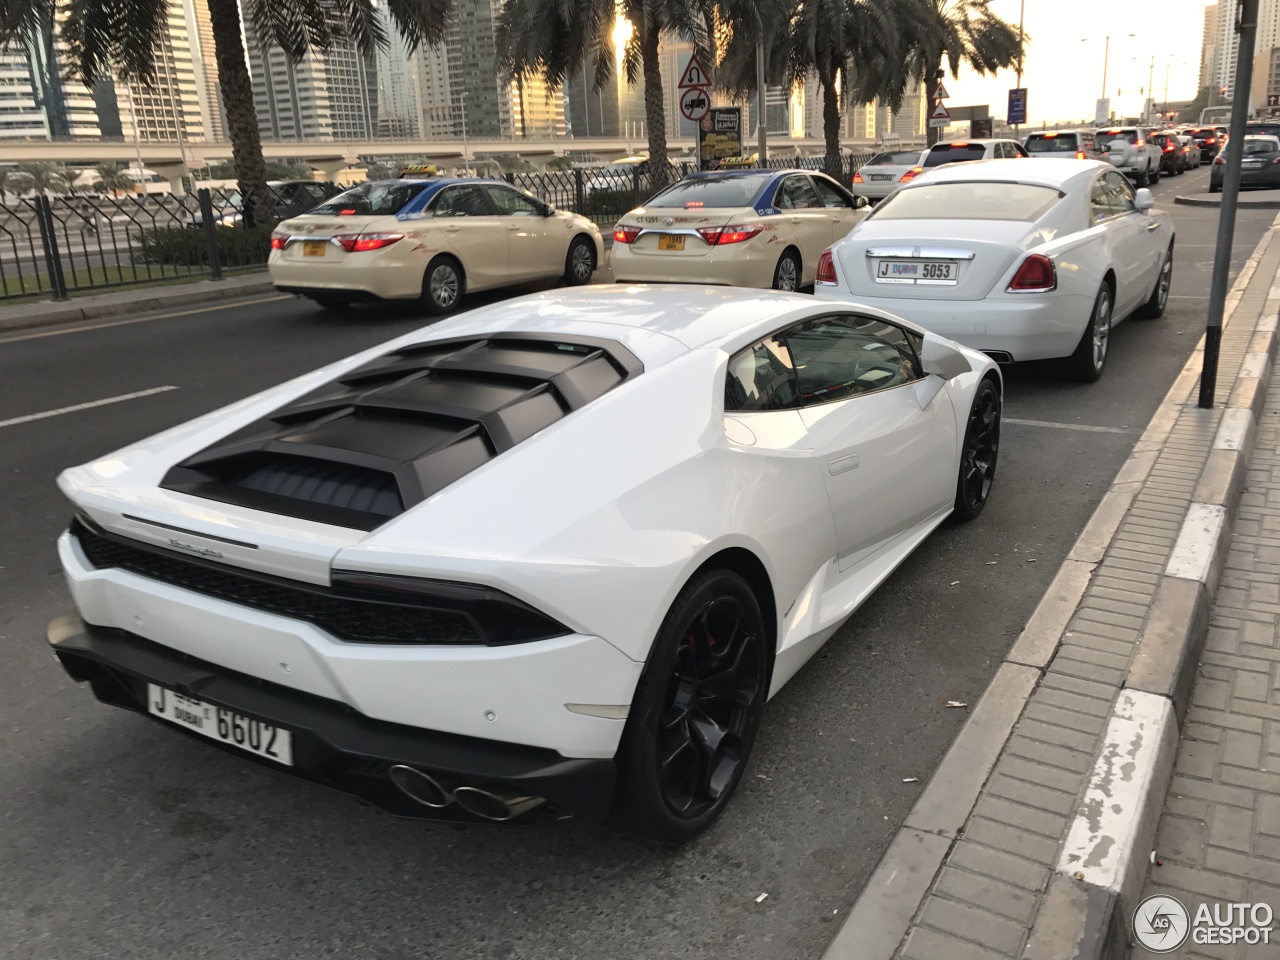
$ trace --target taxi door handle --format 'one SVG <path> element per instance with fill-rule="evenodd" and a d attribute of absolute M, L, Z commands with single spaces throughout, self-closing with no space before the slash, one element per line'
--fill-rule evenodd
<path fill-rule="evenodd" d="M 791 216 L 791 223 L 803 223 L 803 218 L 799 216 Z"/>
<path fill-rule="evenodd" d="M 1153 222 L 1148 224 L 1146 228 L 1148 232 L 1154 231 L 1159 228 L 1159 222 Z"/>

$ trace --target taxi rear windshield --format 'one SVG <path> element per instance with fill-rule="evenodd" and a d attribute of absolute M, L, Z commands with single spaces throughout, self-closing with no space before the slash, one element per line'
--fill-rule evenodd
<path fill-rule="evenodd" d="M 1037 154 L 1046 153 L 1065 153 L 1074 154 L 1078 149 L 1078 135 L 1073 133 L 1065 133 L 1051 136 L 1036 134 L 1031 135 L 1026 141 L 1025 148 L 1029 153 Z"/>
<path fill-rule="evenodd" d="M 931 167 L 953 162 L 976 160 L 983 159 L 985 152 L 985 146 L 981 144 L 958 143 L 954 144 L 939 144 L 932 147 L 923 163 L 923 167 Z"/>
<path fill-rule="evenodd" d="M 691 208 L 740 207 L 751 206 L 753 201 L 772 175 L 764 174 L 757 176 L 708 176 L 682 180 L 668 187 L 643 205 L 648 208 Z"/>
<path fill-rule="evenodd" d="M 925 184 L 898 191 L 880 204 L 869 218 L 877 220 L 940 219 L 973 220 L 1036 221 L 1061 198 L 1059 190 L 1039 185 L 990 181 Z"/>
<path fill-rule="evenodd" d="M 371 216 L 395 215 L 429 185 L 421 183 L 367 182 L 340 194 L 310 211 L 313 214 Z"/>

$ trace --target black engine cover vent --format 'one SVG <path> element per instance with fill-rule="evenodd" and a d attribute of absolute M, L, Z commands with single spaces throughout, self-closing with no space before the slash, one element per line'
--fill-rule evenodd
<path fill-rule="evenodd" d="M 168 471 L 161 486 L 204 498 L 355 529 L 371 530 L 531 436 L 643 372 L 642 363 L 620 343 L 605 339 L 515 333 L 423 342 L 398 349 L 334 380 L 188 458 Z"/>

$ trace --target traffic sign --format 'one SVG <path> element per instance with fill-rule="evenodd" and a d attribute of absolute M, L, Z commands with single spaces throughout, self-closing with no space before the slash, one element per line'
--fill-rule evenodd
<path fill-rule="evenodd" d="M 1027 122 L 1027 88 L 1015 88 L 1009 90 L 1008 97 L 1007 122 L 1012 125 L 1019 125 Z"/>
<path fill-rule="evenodd" d="M 949 94 L 941 81 L 940 80 L 933 94 L 933 99 L 940 100 L 949 98 Z"/>
<path fill-rule="evenodd" d="M 710 97 L 706 87 L 690 87 L 683 90 L 680 100 L 680 110 L 684 117 L 691 121 L 697 121 L 708 115 L 710 107 Z"/>
<path fill-rule="evenodd" d="M 696 55 L 691 55 L 678 84 L 679 89 L 710 86 L 711 81 L 709 76 L 698 60 Z"/>
<path fill-rule="evenodd" d="M 929 128 L 935 128 L 946 127 L 951 123 L 951 115 L 943 103 L 939 102 L 931 112 L 929 120 Z"/>
<path fill-rule="evenodd" d="M 1280 106 L 1280 95 L 1272 94 L 1267 95 L 1267 107 L 1275 107 Z"/>

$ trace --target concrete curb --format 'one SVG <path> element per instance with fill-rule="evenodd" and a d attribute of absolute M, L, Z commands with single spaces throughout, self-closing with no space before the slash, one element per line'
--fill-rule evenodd
<path fill-rule="evenodd" d="M 1110 710 L 1101 753 L 1027 939 L 1022 960 L 1121 960 L 1128 952 L 1127 915 L 1141 888 L 1178 741 L 1178 704 L 1184 712 L 1231 528 L 1276 346 L 1276 317 L 1261 318 L 1195 493 L 1200 508 L 1189 512 L 1166 575 L 1168 591 L 1157 595 L 1125 687 Z M 823 956 L 823 960 L 892 960 L 988 780 L 1028 701 L 1054 657 L 1094 573 L 1182 413 L 1191 405 L 1203 354 L 1201 342 L 1171 386 L 964 727 L 925 788 Z M 1279 216 L 1240 272 L 1227 298 L 1228 317 L 1241 299 L 1274 232 L 1280 230 Z M 1280 288 L 1272 288 L 1268 306 L 1280 295 Z"/>
<path fill-rule="evenodd" d="M 1062 957 L 1099 958 L 1124 955 L 1129 941 L 1128 922 L 1139 902 L 1178 744 L 1208 628 L 1213 599 L 1230 544 L 1232 529 L 1257 431 L 1256 426 L 1277 351 L 1276 316 L 1260 318 L 1144 626 L 1120 696 L 1113 705 L 1106 732 L 1082 802 L 1062 850 L 1055 880 L 1061 892 L 1068 883 L 1083 891 L 1086 910 L 1058 904 L 1056 916 L 1041 909 L 1028 946 L 1049 939 L 1043 923 L 1078 948 Z M 1062 914 L 1074 914 L 1075 924 L 1064 923 Z"/>
<path fill-rule="evenodd" d="M 0 331 L 10 331 L 137 315 L 182 307 L 262 296 L 275 292 L 269 278 L 264 272 L 220 281 L 199 281 L 177 284 L 171 287 L 126 288 L 113 292 L 78 298 L 66 302 L 42 301 L 26 305 L 0 308 Z"/>
<path fill-rule="evenodd" d="M 1200 207 L 1220 207 L 1221 200 L 1219 195 L 1200 196 L 1185 196 L 1179 195 L 1174 198 L 1175 204 Z M 1240 208 L 1251 209 L 1280 209 L 1280 198 L 1272 199 L 1250 198 L 1242 194 L 1237 202 Z"/>

